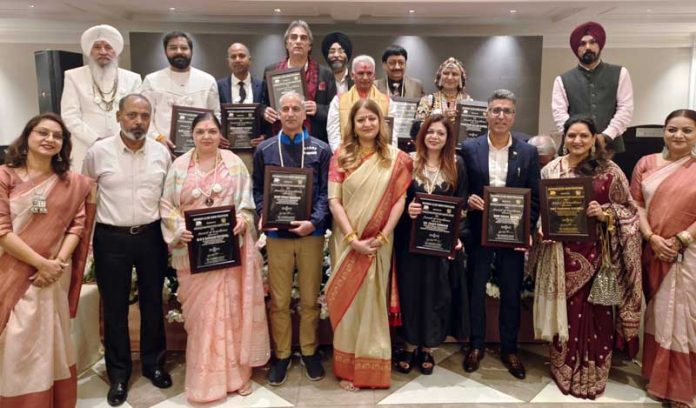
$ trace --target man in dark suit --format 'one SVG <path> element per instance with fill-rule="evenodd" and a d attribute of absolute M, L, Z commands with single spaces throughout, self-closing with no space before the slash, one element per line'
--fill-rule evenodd
<path fill-rule="evenodd" d="M 217 80 L 220 105 L 232 103 L 261 103 L 263 82 L 251 76 L 250 71 L 251 58 L 249 50 L 243 43 L 232 43 L 227 50 L 228 58 L 228 65 L 232 75 Z M 254 147 L 264 140 L 263 134 L 258 137 L 250 141 Z"/>
<path fill-rule="evenodd" d="M 468 216 L 472 239 L 468 246 L 468 270 L 470 297 L 471 337 L 471 347 L 464 361 L 464 369 L 468 372 L 476 371 L 484 355 L 485 341 L 485 326 L 486 284 L 489 280 L 491 264 L 495 258 L 497 279 L 500 289 L 500 303 L 499 322 L 501 359 L 512 375 L 520 379 L 525 378 L 525 369 L 517 354 L 517 339 L 520 322 L 520 293 L 523 279 L 524 259 L 524 248 L 509 249 L 485 247 L 481 245 L 483 198 L 483 186 L 531 188 L 531 226 L 536 224 L 539 212 L 539 181 L 540 173 L 537 149 L 510 133 L 515 118 L 516 98 L 512 92 L 502 89 L 494 92 L 488 100 L 486 115 L 489 129 L 486 135 L 465 141 L 462 146 L 462 155 L 466 164 L 469 179 Z"/>
<path fill-rule="evenodd" d="M 268 87 L 266 80 L 266 72 L 294 68 L 304 68 L 303 74 L 305 86 L 305 105 L 307 118 L 305 124 L 312 136 L 324 142 L 328 141 L 327 137 L 326 126 L 329 105 L 336 93 L 335 79 L 331 70 L 321 65 L 314 59 L 310 58 L 313 41 L 313 35 L 307 23 L 302 20 L 294 20 L 288 27 L 284 36 L 287 57 L 279 62 L 266 67 L 264 71 L 264 77 L 262 102 L 265 106 L 264 113 L 264 118 L 267 123 L 272 124 L 272 133 L 267 133 L 267 137 L 279 133 L 281 126 L 278 113 L 271 105 Z"/>

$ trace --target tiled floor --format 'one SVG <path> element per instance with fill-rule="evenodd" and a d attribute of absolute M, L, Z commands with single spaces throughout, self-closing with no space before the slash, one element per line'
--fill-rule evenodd
<path fill-rule="evenodd" d="M 123 407 L 143 408 L 206 407 L 381 407 L 389 408 L 406 407 L 493 407 L 497 406 L 546 408 L 585 407 L 608 407 L 616 405 L 625 408 L 660 404 L 646 395 L 644 391 L 645 381 L 639 376 L 640 368 L 632 362 L 623 360 L 615 355 L 609 382 L 603 396 L 594 401 L 585 401 L 562 395 L 548 374 L 546 347 L 541 345 L 523 345 L 520 354 L 527 369 L 527 379 L 520 381 L 511 376 L 500 362 L 494 348 L 489 348 L 478 372 L 467 374 L 461 367 L 462 357 L 458 345 L 448 343 L 435 352 L 437 365 L 432 376 L 421 375 L 416 369 L 407 375 L 393 371 L 392 386 L 389 390 L 361 390 L 357 392 L 347 392 L 338 387 L 338 382 L 331 374 L 331 357 L 323 359 L 328 377 L 318 382 L 309 381 L 303 374 L 299 361 L 295 360 L 286 383 L 279 387 L 270 387 L 266 382 L 267 368 L 255 369 L 253 377 L 254 393 L 246 397 L 230 394 L 226 400 L 206 405 L 192 405 L 187 402 L 183 393 L 183 383 L 185 372 L 184 354 L 171 352 L 167 366 L 173 376 L 174 386 L 167 390 L 160 390 L 152 386 L 149 381 L 135 374 L 130 385 L 128 401 Z M 108 407 L 105 398 L 108 387 L 103 360 L 80 376 L 78 392 L 78 408 Z M 140 373 L 137 365 L 132 372 Z"/>

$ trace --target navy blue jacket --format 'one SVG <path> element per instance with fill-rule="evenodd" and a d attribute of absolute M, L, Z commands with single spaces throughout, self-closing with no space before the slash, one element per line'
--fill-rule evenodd
<path fill-rule="evenodd" d="M 540 172 L 537 148 L 513 135 L 508 154 L 508 168 L 506 180 L 506 187 L 523 188 L 531 188 L 531 226 L 536 225 L 539 215 L 539 186 Z M 488 138 L 485 134 L 479 137 L 468 139 L 461 144 L 461 153 L 466 165 L 469 182 L 468 195 L 475 194 L 483 198 L 483 192 L 484 186 L 488 186 L 490 182 L 488 157 L 489 152 Z M 467 216 L 474 245 L 480 245 L 482 226 L 482 211 L 469 211 Z"/>
<path fill-rule="evenodd" d="M 312 168 L 314 173 L 313 180 L 313 189 L 311 221 L 316 229 L 311 235 L 316 236 L 323 236 L 330 223 L 330 215 L 328 203 L 328 174 L 331 157 L 331 151 L 329 145 L 315 138 L 308 135 L 305 128 L 301 137 L 298 133 L 292 141 L 286 134 L 277 135 L 266 140 L 256 147 L 253 158 L 253 192 L 257 213 L 261 215 L 264 204 L 263 199 L 264 177 L 265 166 L 281 166 L 278 145 L 278 141 L 280 136 L 284 167 L 300 167 L 302 155 L 302 139 L 305 143 L 304 168 Z M 298 238 L 296 234 L 281 230 L 276 232 L 268 232 L 267 236 L 282 238 Z"/>
<path fill-rule="evenodd" d="M 227 103 L 233 103 L 231 95 L 231 75 L 217 80 L 217 83 L 219 95 L 220 105 Z M 263 85 L 263 81 L 251 77 L 251 84 L 253 96 L 253 103 L 261 103 L 262 99 Z"/>

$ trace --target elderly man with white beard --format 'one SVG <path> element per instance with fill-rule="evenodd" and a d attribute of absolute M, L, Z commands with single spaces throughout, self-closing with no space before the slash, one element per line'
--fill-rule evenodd
<path fill-rule="evenodd" d="M 122 53 L 124 41 L 118 30 L 108 25 L 97 25 L 86 30 L 81 36 L 81 46 L 83 53 L 87 58 L 87 65 L 66 71 L 61 102 L 61 116 L 73 137 L 72 162 L 72 170 L 80 171 L 86 150 L 98 139 L 114 135 L 120 130 L 116 117 L 116 111 L 121 98 L 138 90 L 142 83 L 140 75 L 118 67 L 118 56 Z"/>

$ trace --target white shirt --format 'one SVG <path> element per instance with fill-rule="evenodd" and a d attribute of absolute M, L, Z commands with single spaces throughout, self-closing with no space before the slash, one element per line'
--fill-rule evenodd
<path fill-rule="evenodd" d="M 231 74 L 231 91 L 232 103 L 239 103 L 240 96 L 239 94 L 240 88 L 239 83 L 243 81 L 239 79 L 235 76 Z M 244 88 L 246 92 L 246 97 L 242 103 L 250 104 L 253 103 L 253 93 L 251 83 L 251 76 L 249 72 L 246 77 L 247 78 L 243 79 L 244 84 Z"/>
<path fill-rule="evenodd" d="M 508 157 L 509 149 L 512 143 L 512 136 L 508 133 L 508 141 L 505 146 L 499 149 L 495 148 L 492 143 L 488 133 L 487 138 L 489 149 L 488 161 L 489 169 L 489 185 L 493 187 L 503 187 L 506 185 L 506 181 L 508 168 Z"/>
<path fill-rule="evenodd" d="M 118 68 L 118 86 L 111 110 L 106 111 L 99 107 L 95 99 L 95 88 L 93 84 L 93 77 L 88 65 L 65 71 L 64 86 L 61 101 L 61 116 L 72 136 L 72 150 L 71 157 L 73 170 L 79 172 L 82 167 L 82 162 L 87 149 L 98 139 L 112 136 L 120 131 L 120 127 L 116 119 L 116 113 L 120 99 L 124 96 L 138 91 L 142 82 L 139 74 L 124 69 Z"/>
<path fill-rule="evenodd" d="M 339 96 L 337 94 L 332 100 L 329 106 L 329 110 L 327 116 L 327 127 L 326 125 L 328 141 L 332 152 L 335 152 L 342 142 L 343 131 L 340 127 Z M 389 111 L 387 116 L 393 117 L 395 113 L 394 109 L 394 105 L 389 97 Z M 398 142 L 396 134 L 392 131 L 392 146 L 398 146 Z"/>
<path fill-rule="evenodd" d="M 82 173 L 96 180 L 98 187 L 96 222 L 117 226 L 134 226 L 148 224 L 160 219 L 159 204 L 167 172 L 171 163 L 170 155 L 165 146 L 146 136 L 144 146 L 135 152 L 127 148 L 120 135 L 118 135 L 97 141 L 86 153 Z"/>
<path fill-rule="evenodd" d="M 349 76 L 349 72 L 348 68 L 346 68 L 343 74 L 343 76 L 341 80 L 335 80 L 336 87 L 337 91 L 337 96 L 339 96 L 348 91 L 349 88 L 347 79 Z"/>
<path fill-rule="evenodd" d="M 153 108 L 152 121 L 149 132 L 149 137 L 155 137 L 160 134 L 168 138 L 170 134 L 172 107 L 174 105 L 210 109 L 219 117 L 220 110 L 217 83 L 214 77 L 207 73 L 192 67 L 186 72 L 175 72 L 168 67 L 145 76 L 141 91 L 151 103 Z"/>

